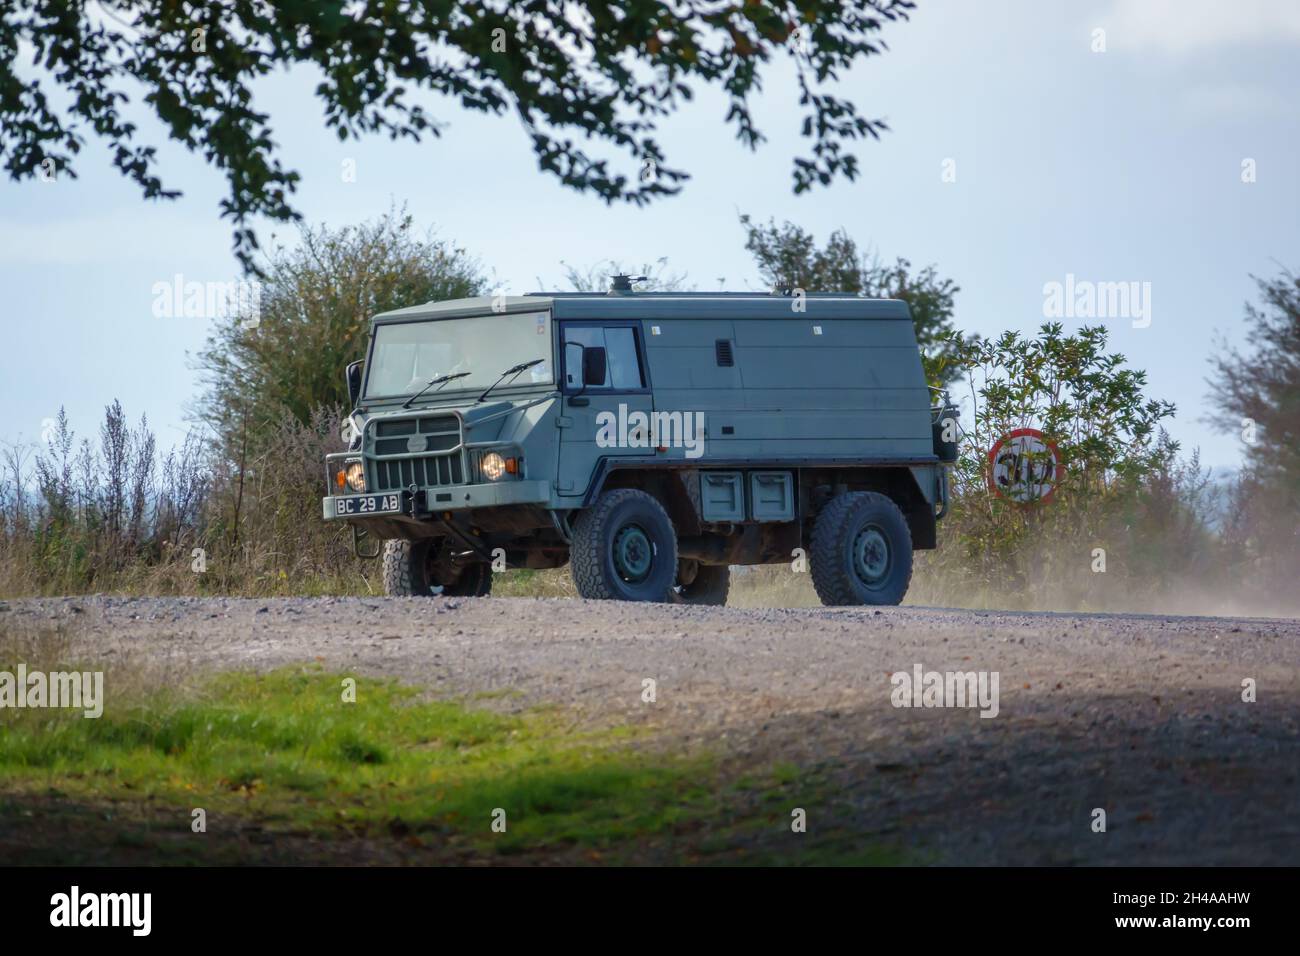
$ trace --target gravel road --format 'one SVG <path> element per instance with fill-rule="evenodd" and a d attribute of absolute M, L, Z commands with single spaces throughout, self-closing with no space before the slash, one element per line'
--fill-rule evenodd
<path fill-rule="evenodd" d="M 344 672 L 395 677 L 442 697 L 473 696 L 485 706 L 521 708 L 543 703 L 570 707 L 578 724 L 632 723 L 650 731 L 651 745 L 683 751 L 704 747 L 738 770 L 788 763 L 832 781 L 833 806 L 823 785 L 808 804 L 808 826 L 848 825 L 905 848 L 915 859 L 943 864 L 1300 864 L 1300 620 L 989 612 L 921 608 L 753 609 L 636 605 L 557 599 L 122 599 L 95 597 L 0 602 L 0 634 L 57 630 L 66 636 L 70 657 L 111 667 L 128 663 L 184 674 L 211 668 L 267 668 L 311 660 Z M 905 708 L 892 705 L 890 673 L 924 671 L 997 672 L 998 715 L 985 719 L 976 708 Z M 1094 807 L 1107 811 L 1106 832 L 1093 832 Z M 655 703 L 641 700 L 645 679 L 656 681 Z M 1244 680 L 1254 680 L 1257 702 L 1243 702 Z"/>

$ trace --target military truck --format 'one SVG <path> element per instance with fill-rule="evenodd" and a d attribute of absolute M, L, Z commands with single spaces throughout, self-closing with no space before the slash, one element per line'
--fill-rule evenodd
<path fill-rule="evenodd" d="M 956 410 L 932 405 L 907 304 L 842 294 L 642 293 L 619 276 L 611 293 L 543 293 L 443 301 L 375 315 L 365 359 L 348 367 L 350 451 L 328 456 L 324 519 L 352 524 L 357 553 L 381 558 L 388 595 L 488 595 L 495 570 L 569 566 L 579 594 L 585 598 L 724 605 L 732 566 L 774 563 L 808 570 L 821 601 L 829 605 L 899 604 L 909 586 L 914 550 L 936 547 L 936 523 L 948 506 L 948 472 L 957 448 L 939 425 Z"/>

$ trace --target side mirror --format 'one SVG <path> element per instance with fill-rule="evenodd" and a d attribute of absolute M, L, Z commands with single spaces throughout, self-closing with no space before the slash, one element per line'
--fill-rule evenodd
<path fill-rule="evenodd" d="M 357 361 L 348 365 L 346 371 L 346 383 L 351 407 L 355 408 L 358 403 L 361 393 L 363 362 Z"/>
<path fill-rule="evenodd" d="M 582 355 L 582 368 L 583 386 L 600 386 L 605 384 L 607 373 L 606 351 L 604 347 L 591 346 L 584 348 Z"/>

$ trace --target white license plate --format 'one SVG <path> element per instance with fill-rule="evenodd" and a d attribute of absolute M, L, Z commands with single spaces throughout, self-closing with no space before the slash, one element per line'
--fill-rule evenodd
<path fill-rule="evenodd" d="M 401 513 L 400 494 L 378 494 L 336 498 L 335 512 L 337 516 L 369 515 L 376 514 Z"/>

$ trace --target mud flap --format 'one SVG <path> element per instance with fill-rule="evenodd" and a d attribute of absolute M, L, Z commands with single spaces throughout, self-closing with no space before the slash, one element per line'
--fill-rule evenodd
<path fill-rule="evenodd" d="M 373 559 L 378 557 L 382 549 L 383 541 L 373 535 L 366 529 L 352 525 L 353 537 L 353 549 L 356 557 L 366 559 Z"/>

